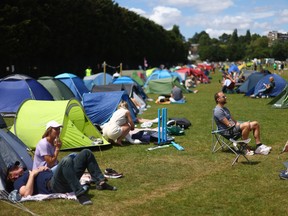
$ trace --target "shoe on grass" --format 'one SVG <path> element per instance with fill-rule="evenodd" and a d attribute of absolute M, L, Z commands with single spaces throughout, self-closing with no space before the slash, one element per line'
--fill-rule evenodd
<path fill-rule="evenodd" d="M 86 194 L 82 194 L 78 196 L 77 197 L 78 202 L 82 205 L 92 205 L 93 203 L 92 202 Z"/>
<path fill-rule="evenodd" d="M 264 147 L 269 149 L 269 151 L 273 148 L 264 144 L 261 145 L 264 146 Z"/>
<path fill-rule="evenodd" d="M 271 149 L 272 148 L 267 146 L 263 144 L 262 145 L 256 148 L 255 153 L 257 154 L 268 155 Z"/>
<path fill-rule="evenodd" d="M 115 187 L 110 185 L 105 182 L 103 183 L 100 185 L 101 184 L 96 185 L 96 189 L 99 190 L 110 190 L 115 191 L 118 189 Z"/>
<path fill-rule="evenodd" d="M 280 172 L 279 177 L 284 180 L 288 180 L 288 174 L 287 170 L 284 170 Z"/>
<path fill-rule="evenodd" d="M 245 155 L 250 156 L 254 155 L 254 151 L 250 150 L 246 150 L 246 151 Z"/>
<path fill-rule="evenodd" d="M 107 168 L 106 170 L 105 168 L 104 175 L 107 179 L 108 178 L 114 179 L 123 177 L 123 174 L 122 173 L 118 173 L 118 172 L 111 168 Z"/>

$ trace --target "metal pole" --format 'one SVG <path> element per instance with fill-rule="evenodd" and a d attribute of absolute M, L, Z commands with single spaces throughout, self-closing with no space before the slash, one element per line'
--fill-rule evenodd
<path fill-rule="evenodd" d="M 161 116 L 160 111 L 160 109 L 158 109 L 158 144 L 160 144 L 161 140 L 160 141 L 160 136 L 161 130 L 160 132 L 161 126 L 161 121 L 160 114 Z"/>
<path fill-rule="evenodd" d="M 103 81 L 104 85 L 106 85 L 106 63 L 104 60 L 103 66 L 103 70 L 104 74 Z"/>

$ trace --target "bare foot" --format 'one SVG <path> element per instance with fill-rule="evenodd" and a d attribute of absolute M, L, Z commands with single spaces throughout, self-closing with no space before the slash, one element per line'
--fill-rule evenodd
<path fill-rule="evenodd" d="M 122 140 L 117 140 L 117 142 L 115 144 L 119 146 L 123 146 L 122 142 L 120 141 Z"/>

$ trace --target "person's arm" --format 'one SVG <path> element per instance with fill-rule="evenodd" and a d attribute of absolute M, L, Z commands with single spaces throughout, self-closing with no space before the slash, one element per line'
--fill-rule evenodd
<path fill-rule="evenodd" d="M 29 177 L 27 182 L 25 186 L 24 184 L 20 189 L 19 192 L 21 196 L 26 197 L 29 195 L 32 195 L 34 190 L 34 182 L 35 178 L 39 173 L 48 169 L 50 168 L 43 166 L 41 167 L 40 167 L 31 171 L 29 171 Z"/>
<path fill-rule="evenodd" d="M 46 162 L 48 167 L 51 168 L 56 164 L 54 163 L 58 160 L 57 159 L 61 146 L 61 142 L 59 138 L 55 138 L 54 142 L 55 150 L 53 155 L 45 155 L 44 158 Z"/>
<path fill-rule="evenodd" d="M 270 87 L 270 85 L 268 84 L 263 83 L 266 89 L 269 89 Z"/>
<path fill-rule="evenodd" d="M 131 116 L 130 111 L 127 111 L 126 114 L 127 119 L 129 124 L 130 124 L 131 130 L 134 130 L 135 126 L 133 120 Z"/>
<path fill-rule="evenodd" d="M 230 126 L 233 126 L 237 124 L 238 124 L 237 120 L 235 120 L 231 115 L 231 118 L 234 123 L 235 124 L 231 125 L 231 124 L 230 122 Z"/>
<path fill-rule="evenodd" d="M 234 124 L 230 122 L 227 118 L 224 118 L 220 121 L 228 127 L 228 128 L 233 126 L 237 123 L 233 120 Z"/>

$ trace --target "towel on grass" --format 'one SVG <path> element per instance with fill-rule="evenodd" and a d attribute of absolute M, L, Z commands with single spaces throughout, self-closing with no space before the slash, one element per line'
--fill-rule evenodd
<path fill-rule="evenodd" d="M 60 193 L 44 194 L 30 195 L 26 197 L 22 197 L 20 201 L 20 202 L 31 201 L 42 201 L 52 199 L 64 199 L 73 200 L 77 200 L 77 198 L 74 192 L 69 192 L 71 193 Z M 82 176 L 80 180 L 80 182 L 82 185 L 86 183 L 89 183 L 91 179 L 91 175 L 87 172 L 85 172 Z"/>
<path fill-rule="evenodd" d="M 20 202 L 31 201 L 42 201 L 52 199 L 64 199 L 73 200 L 77 200 L 77 198 L 74 192 L 70 192 L 72 193 L 60 193 L 44 194 L 40 194 L 24 197 L 21 198 Z"/>

